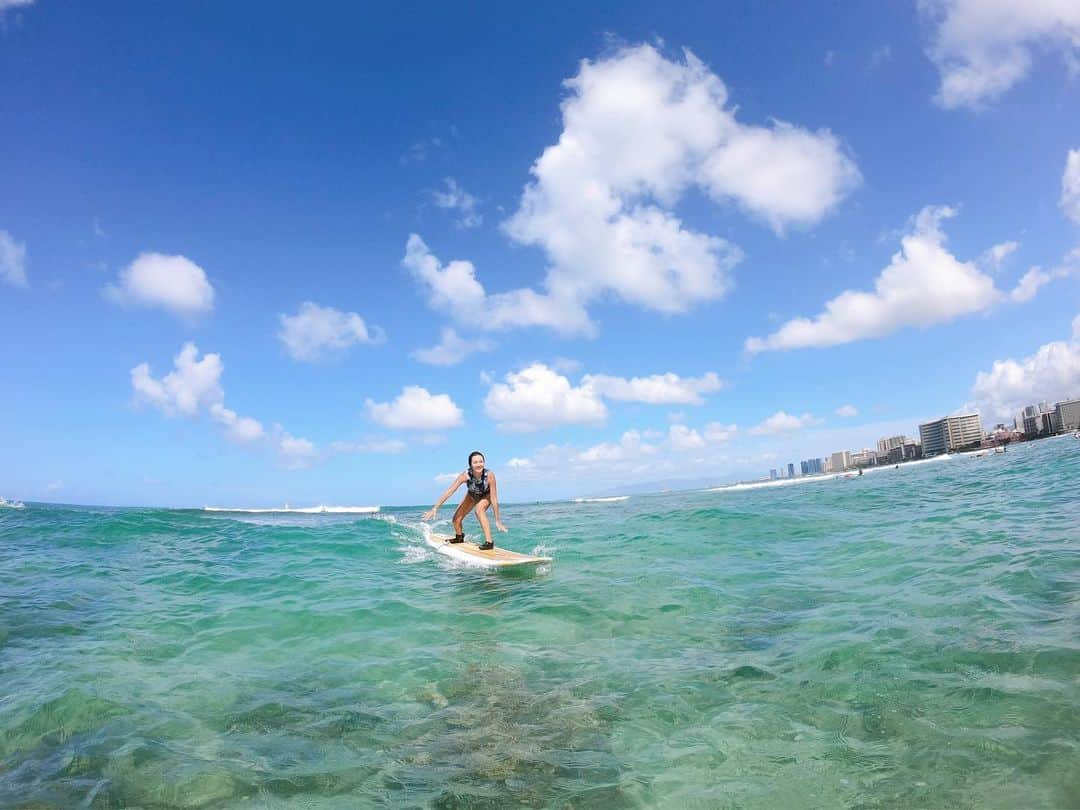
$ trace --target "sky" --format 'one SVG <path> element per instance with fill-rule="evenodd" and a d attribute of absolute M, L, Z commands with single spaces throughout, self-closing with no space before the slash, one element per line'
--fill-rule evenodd
<path fill-rule="evenodd" d="M 4 427 L 0 496 L 67 503 L 171 506 L 430 505 L 475 448 L 484 452 L 506 502 L 595 495 L 658 481 L 734 481 L 897 434 L 918 435 L 918 422 L 977 408 L 987 429 L 1030 403 L 1080 395 L 1080 5 L 1046 0 L 930 0 L 907 3 L 763 3 L 473 4 L 466 13 L 441 3 L 378 9 L 350 3 L 166 3 L 0 0 L 0 418 Z"/>

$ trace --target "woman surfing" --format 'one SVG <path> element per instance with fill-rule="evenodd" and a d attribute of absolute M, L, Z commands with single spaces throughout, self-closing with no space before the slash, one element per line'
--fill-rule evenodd
<path fill-rule="evenodd" d="M 485 535 L 485 542 L 478 546 L 479 550 L 486 551 L 494 548 L 487 513 L 489 506 L 493 508 L 495 523 L 499 531 L 506 532 L 508 528 L 501 522 L 497 492 L 496 474 L 486 469 L 484 455 L 477 450 L 469 454 L 467 470 L 459 474 L 433 507 L 422 516 L 425 521 L 434 519 L 439 508 L 463 484 L 467 485 L 466 495 L 454 514 L 453 521 L 455 535 L 448 543 L 464 543 L 463 520 L 473 509 Z"/>

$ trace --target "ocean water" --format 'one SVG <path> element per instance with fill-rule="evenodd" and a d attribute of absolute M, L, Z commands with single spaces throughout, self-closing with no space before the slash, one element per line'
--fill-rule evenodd
<path fill-rule="evenodd" d="M 865 476 L 767 489 L 637 496 L 624 500 L 507 506 L 504 546 L 554 556 L 551 567 L 530 573 L 493 572 L 459 566 L 424 545 L 418 509 L 385 509 L 378 515 L 205 513 L 201 511 L 44 506 L 0 510 L 0 807 L 669 807 L 674 808 L 1079 807 L 1080 803 L 1080 441 L 1067 437 L 1012 447 L 1004 456 L 964 457 Z"/>

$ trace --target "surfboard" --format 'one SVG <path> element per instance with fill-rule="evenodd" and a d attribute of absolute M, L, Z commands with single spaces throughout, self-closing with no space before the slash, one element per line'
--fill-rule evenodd
<path fill-rule="evenodd" d="M 477 544 L 468 541 L 450 545 L 448 536 L 427 535 L 427 543 L 444 555 L 462 562 L 485 567 L 499 568 L 535 565 L 552 562 L 552 557 L 527 555 L 508 550 L 497 546 L 493 549 L 485 551 L 480 550 Z"/>

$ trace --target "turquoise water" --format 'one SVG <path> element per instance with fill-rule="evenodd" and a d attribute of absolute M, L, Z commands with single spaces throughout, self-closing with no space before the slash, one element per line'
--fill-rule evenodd
<path fill-rule="evenodd" d="M 378 517 L 214 514 L 185 510 L 29 506 L 0 513 L 0 807 L 765 807 L 1078 807 L 1080 791 L 1080 441 L 1064 437 L 1015 447 L 1005 455 L 951 460 L 841 480 L 770 489 L 643 496 L 616 503 L 556 503 L 505 507 L 506 547 L 552 554 L 553 566 L 528 575 L 462 568 L 423 545 L 417 509 L 385 509 Z"/>

